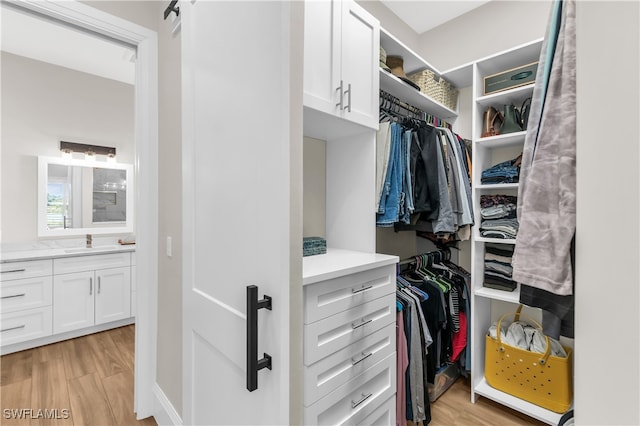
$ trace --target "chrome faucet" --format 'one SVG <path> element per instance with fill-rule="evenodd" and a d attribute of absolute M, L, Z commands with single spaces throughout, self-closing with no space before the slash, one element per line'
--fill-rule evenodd
<path fill-rule="evenodd" d="M 90 234 L 86 234 L 86 248 L 92 248 L 92 235 Z"/>

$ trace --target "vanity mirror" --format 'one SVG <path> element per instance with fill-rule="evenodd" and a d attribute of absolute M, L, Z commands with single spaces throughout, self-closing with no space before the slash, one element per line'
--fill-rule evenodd
<path fill-rule="evenodd" d="M 133 167 L 127 164 L 38 156 L 38 237 L 67 236 L 87 234 L 133 233 Z"/>

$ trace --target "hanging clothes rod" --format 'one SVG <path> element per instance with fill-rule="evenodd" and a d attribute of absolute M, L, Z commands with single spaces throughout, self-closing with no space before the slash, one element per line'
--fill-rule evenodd
<path fill-rule="evenodd" d="M 385 91 L 380 88 L 380 108 L 388 112 L 399 114 L 401 112 L 392 108 L 394 106 L 399 107 L 417 116 L 412 118 L 418 118 L 437 127 L 445 127 L 452 129 L 451 124 L 439 118 L 416 107 L 405 102 Z"/>
<path fill-rule="evenodd" d="M 442 250 L 437 250 L 421 254 L 416 255 L 408 258 L 403 259 L 399 261 L 399 265 L 403 265 L 408 264 L 415 262 L 417 257 L 424 256 L 432 256 L 436 254 L 438 254 L 445 260 L 449 260 L 451 257 L 451 253 L 449 249 L 440 249 Z"/>

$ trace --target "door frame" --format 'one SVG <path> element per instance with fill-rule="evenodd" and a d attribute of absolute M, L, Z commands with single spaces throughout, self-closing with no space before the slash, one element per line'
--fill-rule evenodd
<path fill-rule="evenodd" d="M 135 374 L 134 409 L 139 420 L 154 415 L 154 400 L 153 387 L 156 381 L 157 302 L 158 282 L 158 87 L 158 40 L 156 32 L 74 0 L 61 2 L 30 0 L 9 0 L 10 4 L 62 22 L 130 44 L 137 49 L 136 69 L 134 93 L 135 98 L 134 121 L 135 136 L 134 141 L 135 202 L 136 256 L 137 266 L 136 270 L 137 292 L 135 347 Z"/>

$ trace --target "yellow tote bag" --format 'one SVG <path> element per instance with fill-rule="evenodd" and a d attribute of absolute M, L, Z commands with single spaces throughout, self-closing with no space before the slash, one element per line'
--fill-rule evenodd
<path fill-rule="evenodd" d="M 557 413 L 564 413 L 570 408 L 573 396 L 572 353 L 571 348 L 563 347 L 567 353 L 567 358 L 551 356 L 551 347 L 548 336 L 545 336 L 546 342 L 546 350 L 543 354 L 530 351 L 508 345 L 501 341 L 500 330 L 502 319 L 513 314 L 516 322 L 520 319 L 521 304 L 516 313 L 508 313 L 499 318 L 496 339 L 487 334 L 486 338 L 485 359 L 485 377 L 489 385 L 497 389 Z M 541 332 L 542 328 L 538 323 L 528 318 Z"/>

